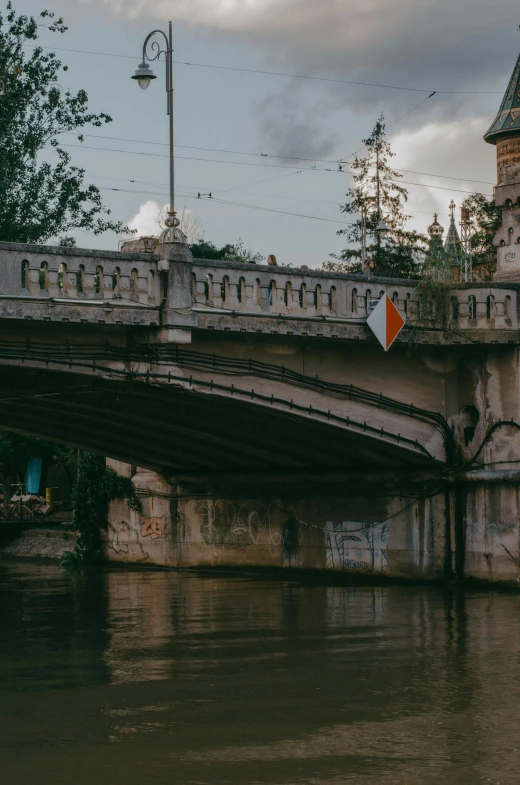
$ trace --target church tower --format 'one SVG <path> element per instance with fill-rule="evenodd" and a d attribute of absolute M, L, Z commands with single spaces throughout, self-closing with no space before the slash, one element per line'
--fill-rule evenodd
<path fill-rule="evenodd" d="M 497 116 L 484 138 L 486 142 L 497 146 L 497 185 L 495 189 L 495 203 L 502 211 L 502 226 L 495 236 L 494 243 L 497 248 L 497 272 L 495 278 L 499 280 L 520 281 L 520 57 L 519 57 Z"/>
<path fill-rule="evenodd" d="M 450 224 L 444 245 L 444 249 L 451 264 L 460 268 L 462 253 L 462 245 L 456 225 L 455 213 L 456 207 L 455 202 L 452 200 L 449 207 L 450 213 Z"/>

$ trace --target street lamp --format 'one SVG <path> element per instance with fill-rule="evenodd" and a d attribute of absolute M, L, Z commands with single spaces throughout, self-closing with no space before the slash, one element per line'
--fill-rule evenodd
<path fill-rule="evenodd" d="M 170 148 L 170 189 L 169 210 L 165 222 L 167 229 L 163 236 L 164 241 L 168 238 L 170 242 L 185 242 L 185 235 L 178 229 L 180 222 L 176 215 L 174 203 L 174 133 L 173 110 L 173 33 L 172 22 L 169 22 L 169 29 L 168 36 L 163 30 L 154 30 L 146 37 L 143 47 L 142 61 L 131 78 L 137 81 L 142 90 L 146 90 L 149 86 L 151 81 L 157 78 L 148 63 L 158 60 L 164 53 L 166 62 L 166 76 L 167 114 L 169 118 Z M 162 49 L 158 41 L 151 41 L 156 36 L 163 36 L 166 48 Z"/>
<path fill-rule="evenodd" d="M 377 262 L 378 268 L 380 263 L 380 252 L 382 241 L 387 235 L 389 230 L 387 225 L 385 221 L 382 217 L 379 217 L 379 220 L 375 230 L 377 239 L 376 254 L 377 258 Z"/>
<path fill-rule="evenodd" d="M 382 239 L 387 236 L 389 230 L 387 225 L 383 218 L 381 219 L 376 227 L 376 231 L 378 235 L 378 237 Z"/>
<path fill-rule="evenodd" d="M 139 86 L 145 91 L 150 85 L 150 81 L 157 78 L 147 63 L 143 61 L 139 66 L 135 73 L 131 78 L 138 81 Z"/>

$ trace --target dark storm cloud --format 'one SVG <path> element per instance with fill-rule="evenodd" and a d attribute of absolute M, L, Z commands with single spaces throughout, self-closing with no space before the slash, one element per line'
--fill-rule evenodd
<path fill-rule="evenodd" d="M 181 21 L 191 25 L 229 32 L 254 40 L 269 51 L 269 59 L 318 72 L 329 71 L 344 77 L 348 75 L 395 82 L 432 89 L 468 88 L 487 89 L 503 75 L 520 44 L 516 30 L 520 21 L 520 10 L 517 0 L 374 0 L 227 0 L 92 0 L 86 0 L 87 6 L 108 8 L 129 18 L 144 16 Z"/>
<path fill-rule="evenodd" d="M 503 91 L 513 67 L 520 40 L 517 30 L 520 19 L 519 0 L 362 0 L 174 0 L 86 0 L 83 7 L 104 8 L 130 19 L 143 17 L 174 20 L 244 42 L 251 42 L 266 54 L 266 69 L 294 72 L 438 91 L 437 99 L 426 104 L 420 113 L 409 117 L 412 126 L 434 118 L 442 121 L 491 112 L 499 103 L 500 96 L 487 95 L 487 91 Z M 320 83 L 321 95 L 329 100 L 331 110 L 347 109 L 374 117 L 383 109 L 389 121 L 397 118 L 418 103 L 425 94 L 365 87 Z M 303 100 L 315 94 L 309 82 L 309 90 L 298 92 Z M 300 118 L 295 124 L 295 132 L 301 131 L 308 122 Z M 442 91 L 477 91 L 452 97 Z M 275 112 L 273 126 L 278 125 Z"/>
<path fill-rule="evenodd" d="M 258 118 L 257 131 L 267 150 L 273 155 L 310 159 L 316 160 L 330 157 L 340 141 L 338 134 L 327 129 L 326 115 L 330 114 L 327 101 L 313 101 L 310 110 L 305 88 L 290 86 L 281 91 L 268 97 L 257 104 L 255 113 Z"/>

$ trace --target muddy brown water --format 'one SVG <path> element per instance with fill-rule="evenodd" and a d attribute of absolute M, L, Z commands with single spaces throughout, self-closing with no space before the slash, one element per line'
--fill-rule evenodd
<path fill-rule="evenodd" d="M 436 587 L 372 587 L 320 586 L 249 578 L 108 569 L 70 576 L 55 565 L 4 561 L 0 565 L 0 775 L 3 785 L 131 785 L 154 784 L 333 785 L 352 783 L 363 785 L 473 785 L 484 783 L 515 785 L 520 782 L 520 595 L 480 590 L 451 591 Z"/>

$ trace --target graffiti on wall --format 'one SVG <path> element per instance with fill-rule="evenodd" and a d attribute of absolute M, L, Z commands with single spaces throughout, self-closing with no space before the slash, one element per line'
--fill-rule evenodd
<path fill-rule="evenodd" d="M 325 521 L 324 527 L 326 534 L 326 568 L 337 571 L 346 570 L 355 570 L 375 572 L 382 572 L 388 564 L 387 549 L 387 537 L 388 527 L 384 524 L 369 524 L 364 521 L 344 521 L 337 523 L 330 521 Z"/>
<path fill-rule="evenodd" d="M 477 520 L 470 521 L 466 519 L 468 546 L 473 554 L 482 554 L 487 560 L 491 556 L 502 556 L 506 553 L 515 566 L 520 566 L 516 553 L 520 551 L 520 536 L 518 520 L 498 520 L 493 521 Z"/>
<path fill-rule="evenodd" d="M 283 513 L 283 508 L 280 502 L 276 500 L 266 504 L 249 500 L 242 503 L 234 503 L 228 500 L 221 500 L 210 503 L 202 502 L 196 507 L 201 520 L 200 529 L 203 541 L 208 545 L 226 546 L 244 549 L 261 543 L 270 547 L 279 548 L 282 540 L 280 525 L 276 521 Z"/>
<path fill-rule="evenodd" d="M 170 528 L 169 521 L 163 517 L 161 518 L 146 518 L 141 527 L 141 536 L 144 538 L 149 537 L 154 540 L 167 537 L 170 532 Z"/>
<path fill-rule="evenodd" d="M 128 560 L 138 562 L 146 562 L 149 558 L 149 554 L 146 553 L 140 541 L 139 532 L 134 528 L 126 520 L 121 520 L 114 524 L 108 523 L 108 538 L 109 550 L 111 557 L 116 560 Z"/>

